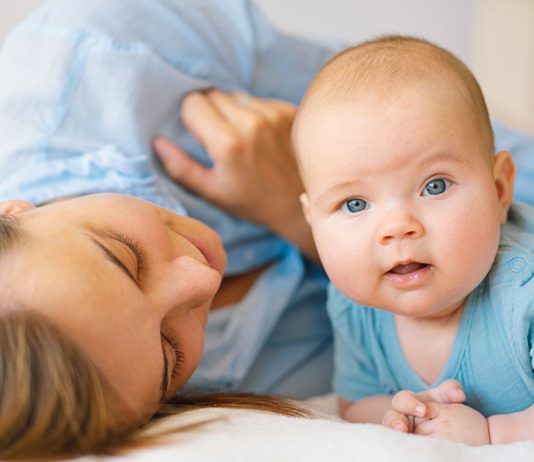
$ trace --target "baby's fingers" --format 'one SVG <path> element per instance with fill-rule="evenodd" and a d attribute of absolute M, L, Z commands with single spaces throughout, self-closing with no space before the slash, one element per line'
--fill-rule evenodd
<path fill-rule="evenodd" d="M 424 436 L 434 436 L 438 426 L 439 428 L 439 423 L 435 420 L 423 420 L 414 425 L 413 433 Z"/>
<path fill-rule="evenodd" d="M 411 431 L 411 423 L 409 417 L 394 410 L 395 409 L 389 409 L 385 414 L 382 423 L 382 425 L 388 428 L 401 432 L 407 432 Z"/>
<path fill-rule="evenodd" d="M 424 417 L 426 412 L 426 407 L 424 403 L 418 399 L 417 395 L 410 391 L 406 390 L 402 390 L 393 396 L 391 405 L 393 409 L 402 414 L 411 416 Z"/>
<path fill-rule="evenodd" d="M 436 387 L 425 392 L 419 394 L 419 397 L 424 401 L 430 401 L 447 404 L 452 403 L 463 403 L 466 398 L 461 384 L 455 380 L 450 379 L 444 381 Z"/>

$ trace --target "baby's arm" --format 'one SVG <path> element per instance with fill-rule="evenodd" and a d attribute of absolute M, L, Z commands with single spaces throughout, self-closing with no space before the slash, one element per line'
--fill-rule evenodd
<path fill-rule="evenodd" d="M 488 418 L 489 433 L 492 444 L 502 444 L 525 440 L 534 440 L 534 404 L 525 410 L 511 414 L 495 415 Z"/>
<path fill-rule="evenodd" d="M 426 412 L 423 419 L 418 419 L 415 424 L 414 433 L 441 439 L 472 445 L 483 445 L 491 443 L 488 422 L 484 416 L 474 409 L 468 406 L 461 404 L 452 404 L 428 403 Z"/>
<path fill-rule="evenodd" d="M 427 411 L 427 403 L 435 402 L 440 403 L 460 403 L 465 401 L 465 395 L 460 384 L 453 380 L 446 380 L 434 388 L 424 392 L 416 393 L 406 390 L 401 391 L 393 396 L 387 395 L 378 395 L 369 397 L 356 401 L 347 401 L 338 397 L 339 411 L 341 416 L 347 421 L 362 423 L 381 423 L 387 427 L 400 431 L 408 432 L 413 429 L 411 416 L 424 416 Z"/>
<path fill-rule="evenodd" d="M 416 424 L 414 433 L 472 445 L 491 444 L 502 444 L 525 440 L 534 440 L 534 405 L 521 412 L 492 416 L 487 419 L 477 411 L 467 406 L 459 404 L 451 404 L 447 405 L 436 403 L 428 403 L 425 418 Z"/>
<path fill-rule="evenodd" d="M 345 420 L 356 423 L 374 423 L 381 424 L 385 413 L 390 409 L 392 397 L 388 395 L 376 395 L 356 401 L 347 401 L 341 398 L 338 398 L 338 407 L 340 416 Z"/>

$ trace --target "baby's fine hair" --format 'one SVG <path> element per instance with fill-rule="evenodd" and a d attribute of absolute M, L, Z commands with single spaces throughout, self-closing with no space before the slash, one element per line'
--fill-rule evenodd
<path fill-rule="evenodd" d="M 324 65 L 310 85 L 299 110 L 299 118 L 313 102 L 321 104 L 328 100 L 343 100 L 352 95 L 364 95 L 368 92 L 380 92 L 387 95 L 399 90 L 408 85 L 429 80 L 442 83 L 455 97 L 459 96 L 466 107 L 466 113 L 475 123 L 488 150 L 494 153 L 494 138 L 488 111 L 482 91 L 475 77 L 466 65 L 451 52 L 424 39 L 410 36 L 396 35 L 387 35 L 358 44 L 337 54 Z M 436 85 L 436 92 L 445 87 Z"/>

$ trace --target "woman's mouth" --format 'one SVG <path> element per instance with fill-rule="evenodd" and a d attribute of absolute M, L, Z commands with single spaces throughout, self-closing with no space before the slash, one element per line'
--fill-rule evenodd
<path fill-rule="evenodd" d="M 214 236 L 213 240 L 202 240 L 172 230 L 177 234 L 192 244 L 202 256 L 206 263 L 211 267 L 218 271 L 223 276 L 226 265 L 226 255 L 221 245 L 218 240 L 218 235 Z"/>
<path fill-rule="evenodd" d="M 414 288 L 426 282 L 431 272 L 432 266 L 426 263 L 411 261 L 407 262 L 404 262 L 397 264 L 385 273 L 385 278 L 396 287 L 401 289 L 408 288 Z"/>

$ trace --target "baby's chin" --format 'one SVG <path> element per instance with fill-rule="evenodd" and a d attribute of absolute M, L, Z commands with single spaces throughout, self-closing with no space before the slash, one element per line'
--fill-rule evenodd
<path fill-rule="evenodd" d="M 414 296 L 403 297 L 402 301 L 398 299 L 387 305 L 383 305 L 384 308 L 376 307 L 385 310 L 399 316 L 423 320 L 437 320 L 449 317 L 455 313 L 464 306 L 467 295 L 460 300 L 438 299 L 431 300 L 428 296 Z"/>

